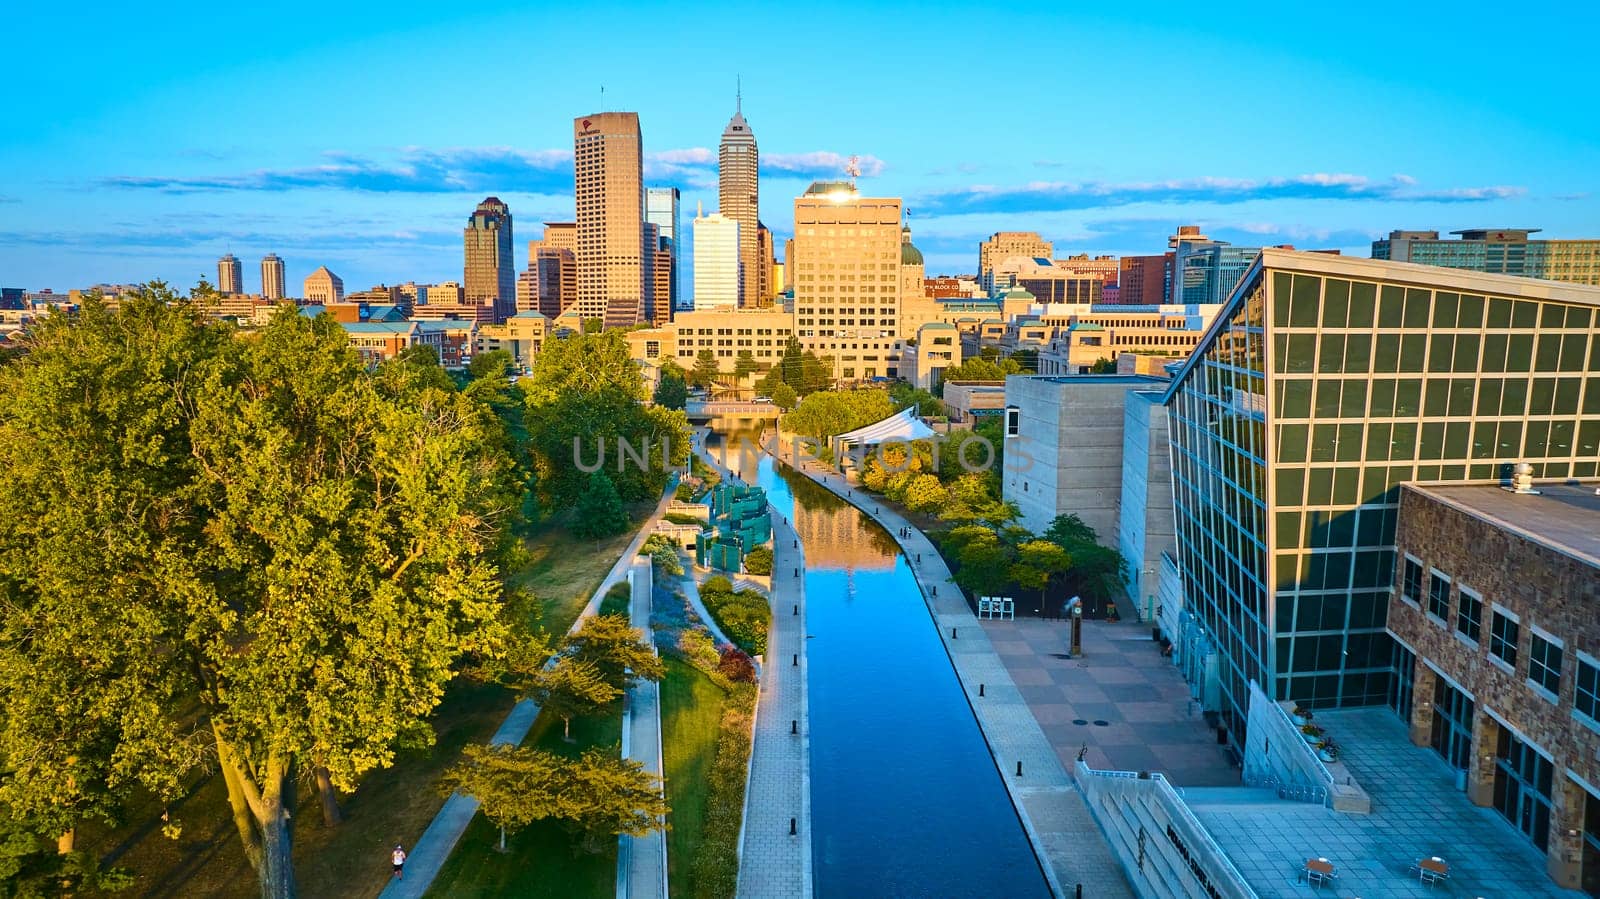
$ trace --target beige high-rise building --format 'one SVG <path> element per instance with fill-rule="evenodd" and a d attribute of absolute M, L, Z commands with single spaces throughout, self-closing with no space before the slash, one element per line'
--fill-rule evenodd
<path fill-rule="evenodd" d="M 993 234 L 988 240 L 979 243 L 979 282 L 987 293 L 994 290 L 994 271 L 997 265 L 1008 258 L 1014 256 L 1049 259 L 1054 257 L 1053 243 L 1044 240 L 1037 232 L 1017 232 L 1004 231 Z"/>
<path fill-rule="evenodd" d="M 242 282 L 242 264 L 240 260 L 229 252 L 218 260 L 218 278 L 217 291 L 222 294 L 229 295 L 244 294 Z"/>
<path fill-rule="evenodd" d="M 739 306 L 748 308 L 762 305 L 768 297 L 766 284 L 768 271 L 760 249 L 759 194 L 759 153 L 756 140 L 747 122 L 742 115 L 742 96 L 736 99 L 736 112 L 725 129 L 719 147 L 719 212 L 724 216 L 738 222 L 740 275 L 741 281 Z"/>
<path fill-rule="evenodd" d="M 795 200 L 795 227 L 791 259 L 787 260 L 795 292 L 794 308 L 796 334 L 802 345 L 832 359 L 835 378 L 846 383 L 893 375 L 890 368 L 897 368 L 898 309 L 901 286 L 901 200 L 897 198 L 865 198 L 848 182 L 816 182 Z"/>
<path fill-rule="evenodd" d="M 537 269 L 535 296 L 537 301 L 534 309 L 552 320 L 574 304 L 577 297 L 576 268 L 577 227 L 575 222 L 546 222 L 544 237 L 528 242 L 529 269 Z"/>
<path fill-rule="evenodd" d="M 513 255 L 513 228 L 512 217 L 506 204 L 492 195 L 481 202 L 470 217 L 463 232 L 464 248 L 464 287 L 467 304 L 493 306 L 493 321 L 502 321 L 516 312 L 516 270 Z"/>
<path fill-rule="evenodd" d="M 692 222 L 694 290 L 693 308 L 698 311 L 713 309 L 728 309 L 740 307 L 744 295 L 739 256 L 742 229 L 737 221 L 720 213 L 698 215 Z"/>
<path fill-rule="evenodd" d="M 605 112 L 574 119 L 576 227 L 576 309 L 583 318 L 602 318 L 607 326 L 630 326 L 643 320 L 652 285 L 646 283 L 646 254 L 655 250 L 645 246 L 645 195 L 642 176 L 642 137 L 636 112 Z"/>
<path fill-rule="evenodd" d="M 275 254 L 268 253 L 261 261 L 262 295 L 269 300 L 280 300 L 286 297 L 285 273 L 285 267 L 282 259 Z"/>
<path fill-rule="evenodd" d="M 343 280 L 324 266 L 320 266 L 303 281 L 303 296 L 308 304 L 327 305 L 343 302 L 345 294 Z"/>
<path fill-rule="evenodd" d="M 757 305 L 762 306 L 770 305 L 776 292 L 775 285 L 776 279 L 774 269 L 773 234 L 764 224 L 758 224 L 757 245 L 757 256 L 760 270 L 761 290 Z"/>

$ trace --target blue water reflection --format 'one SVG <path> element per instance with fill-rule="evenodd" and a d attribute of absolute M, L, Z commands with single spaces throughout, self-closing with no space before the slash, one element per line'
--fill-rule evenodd
<path fill-rule="evenodd" d="M 1025 897 L 1049 895 L 1045 881 L 904 557 L 881 527 L 815 484 L 763 457 L 756 478 L 780 513 L 794 523 L 805 545 L 811 747 L 812 809 L 816 888 L 819 896 Z"/>

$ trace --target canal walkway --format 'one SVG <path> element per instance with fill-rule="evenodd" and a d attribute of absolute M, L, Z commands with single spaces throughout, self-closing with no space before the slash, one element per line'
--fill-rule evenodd
<path fill-rule="evenodd" d="M 1077 788 L 954 581 L 939 552 L 926 535 L 892 509 L 861 493 L 838 474 L 819 470 L 814 462 L 796 469 L 878 522 L 893 537 L 910 563 L 960 681 L 1036 854 L 1042 860 L 1052 893 L 1071 897 L 1079 884 L 1085 896 L 1106 899 L 1132 898 L 1133 892 Z"/>
<path fill-rule="evenodd" d="M 813 892 L 813 868 L 809 773 L 810 733 L 807 713 L 805 608 L 804 585 L 805 554 L 791 523 L 769 506 L 773 520 L 774 563 L 770 604 L 774 611 L 761 676 L 741 838 L 737 896 L 747 899 L 809 899 Z M 741 480 L 696 442 L 701 457 L 725 478 L 737 483 Z"/>
<path fill-rule="evenodd" d="M 449 797 L 413 847 L 407 847 L 406 874 L 405 879 L 391 879 L 380 895 L 380 899 L 419 899 L 426 893 L 478 810 L 479 800 L 458 791 Z M 667 490 L 658 505 L 640 527 L 634 538 L 596 590 L 567 633 L 575 633 L 587 619 L 595 615 L 607 590 L 624 579 L 645 540 L 665 514 L 674 494 L 675 483 L 669 483 Z M 537 718 L 539 706 L 526 698 L 515 705 L 490 740 L 490 745 L 520 745 Z"/>
<path fill-rule="evenodd" d="M 624 834 L 619 838 L 616 899 L 668 899 L 667 853 L 664 829 L 655 829 L 638 838 Z M 641 763 L 644 771 L 659 777 L 663 774 L 662 730 L 660 714 L 660 685 L 654 681 L 640 680 L 629 689 L 624 700 L 621 756 Z M 631 571 L 630 625 L 643 632 L 645 640 L 655 649 L 655 643 L 650 621 L 653 595 L 653 561 L 647 557 L 635 557 Z"/>

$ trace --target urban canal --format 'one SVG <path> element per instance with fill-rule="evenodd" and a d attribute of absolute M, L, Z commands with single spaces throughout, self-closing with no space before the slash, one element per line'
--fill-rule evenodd
<path fill-rule="evenodd" d="M 816 893 L 821 896 L 1007 896 L 1048 896 L 1047 884 L 907 563 L 889 533 L 841 499 L 768 457 L 729 452 L 723 460 L 745 480 L 764 487 L 775 510 L 794 523 L 805 548 L 813 849 Z M 715 432 L 707 437 L 708 450 L 723 459 L 721 436 Z"/>

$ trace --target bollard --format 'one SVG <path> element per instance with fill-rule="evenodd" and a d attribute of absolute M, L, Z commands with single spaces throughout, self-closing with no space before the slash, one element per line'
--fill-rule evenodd
<path fill-rule="evenodd" d="M 980 683 L 979 696 L 981 697 L 985 696 L 985 685 L 982 683 Z"/>
<path fill-rule="evenodd" d="M 793 608 L 792 616 L 798 616 L 798 605 L 796 604 Z"/>
<path fill-rule="evenodd" d="M 790 826 L 789 831 L 790 835 L 797 835 L 796 819 L 791 816 L 790 822 Z"/>
<path fill-rule="evenodd" d="M 1019 760 L 1016 767 L 1016 776 L 1022 776 L 1022 762 Z"/>
<path fill-rule="evenodd" d="M 951 631 L 951 635 L 952 639 L 957 639 L 957 627 L 952 627 Z"/>
<path fill-rule="evenodd" d="M 792 658 L 792 666 L 797 667 L 798 663 L 798 655 L 794 654 Z"/>
<path fill-rule="evenodd" d="M 792 719 L 791 726 L 791 734 L 798 734 L 797 719 Z"/>
<path fill-rule="evenodd" d="M 794 570 L 794 576 L 797 577 L 799 576 L 799 572 L 797 567 Z"/>
<path fill-rule="evenodd" d="M 1079 883 L 1075 885 L 1075 899 L 1083 899 L 1083 885 Z"/>

